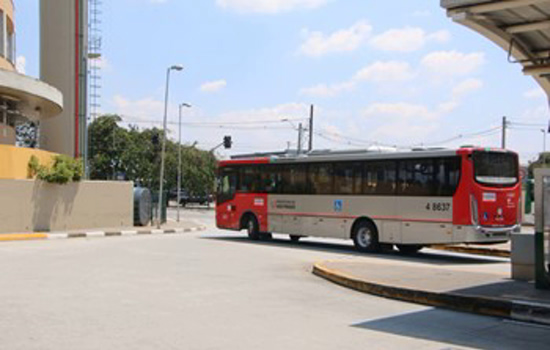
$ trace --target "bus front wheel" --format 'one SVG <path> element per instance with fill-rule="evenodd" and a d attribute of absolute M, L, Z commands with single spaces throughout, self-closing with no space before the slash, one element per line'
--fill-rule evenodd
<path fill-rule="evenodd" d="M 368 252 L 370 253 L 379 251 L 380 247 L 378 239 L 378 235 L 376 227 L 372 222 L 368 221 L 362 221 L 355 225 L 353 234 L 353 238 L 354 244 L 357 250 L 363 252 Z"/>
<path fill-rule="evenodd" d="M 259 226 L 257 221 L 253 216 L 249 216 L 246 220 L 246 226 L 248 237 L 252 240 L 258 241 L 260 238 Z"/>

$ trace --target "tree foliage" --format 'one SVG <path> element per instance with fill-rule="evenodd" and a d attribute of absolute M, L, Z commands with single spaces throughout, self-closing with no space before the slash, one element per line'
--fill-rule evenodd
<path fill-rule="evenodd" d="M 72 181 L 77 182 L 81 180 L 83 176 L 83 164 L 81 160 L 64 155 L 60 155 L 54 156 L 52 166 L 41 165 L 37 157 L 33 155 L 30 160 L 28 165 L 30 177 L 34 178 L 35 177 L 45 182 L 57 184 L 65 184 Z"/>
<path fill-rule="evenodd" d="M 134 126 L 126 128 L 120 126 L 121 118 L 116 115 L 105 115 L 97 119 L 89 125 L 90 169 L 90 175 L 92 179 L 101 180 L 112 180 L 120 177 L 152 189 L 157 189 L 159 184 L 162 142 L 162 130 L 155 128 L 140 129 Z M 187 145 L 182 145 L 182 188 L 194 193 L 212 193 L 215 179 L 216 159 L 210 152 L 203 151 Z M 168 139 L 166 146 L 165 173 L 165 189 L 175 189 L 177 185 L 178 144 Z"/>

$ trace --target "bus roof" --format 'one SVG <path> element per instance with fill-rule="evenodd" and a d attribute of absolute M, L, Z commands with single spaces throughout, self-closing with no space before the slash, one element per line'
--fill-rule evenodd
<path fill-rule="evenodd" d="M 437 148 L 419 148 L 404 152 L 379 151 L 367 150 L 318 150 L 306 153 L 299 154 L 295 151 L 266 153 L 258 153 L 234 156 L 231 160 L 220 162 L 220 166 L 254 164 L 282 164 L 303 163 L 324 162 L 347 161 L 377 160 L 392 159 L 411 159 L 420 158 L 447 157 L 466 154 L 469 154 L 475 151 L 486 151 L 515 153 L 511 151 L 494 148 L 486 148 L 468 146 L 457 149 Z"/>

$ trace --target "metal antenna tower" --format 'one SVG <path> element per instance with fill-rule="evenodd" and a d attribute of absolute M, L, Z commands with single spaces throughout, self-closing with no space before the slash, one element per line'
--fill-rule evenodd
<path fill-rule="evenodd" d="M 100 101 L 101 97 L 101 79 L 102 57 L 102 41 L 101 18 L 102 12 L 101 10 L 102 0 L 89 0 L 89 38 L 88 49 L 89 71 L 89 108 L 91 121 L 95 120 L 100 114 L 101 105 Z"/>

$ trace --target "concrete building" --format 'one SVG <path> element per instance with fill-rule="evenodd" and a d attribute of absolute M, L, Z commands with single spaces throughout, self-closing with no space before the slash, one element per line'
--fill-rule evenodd
<path fill-rule="evenodd" d="M 15 66 L 16 53 L 15 48 L 16 30 L 14 12 L 14 4 L 12 0 L 0 0 L 0 145 L 14 146 L 16 141 L 15 125 L 29 121 L 34 121 L 40 123 L 46 122 L 61 113 L 63 109 L 63 97 L 60 91 L 48 84 L 17 72 Z"/>
<path fill-rule="evenodd" d="M 41 134 L 40 145 L 45 150 L 84 159 L 86 155 L 87 91 L 87 49 L 88 41 L 87 0 L 40 0 L 40 75 L 42 80 L 60 89 L 63 94 L 65 103 L 63 112 L 57 118 L 44 121 L 41 125 Z"/>
<path fill-rule="evenodd" d="M 29 175 L 28 166 L 31 156 L 37 157 L 42 165 L 50 163 L 57 152 L 78 157 L 84 156 L 86 119 L 86 55 L 87 11 L 86 0 L 41 0 L 41 73 L 42 81 L 20 74 L 16 70 L 14 1 L 10 0 L 0 0 L 0 194 L 0 233 L 67 230 L 106 227 L 125 227 L 133 225 L 133 184 L 129 182 L 106 182 L 84 181 L 60 185 L 34 180 Z M 16 147 L 16 125 L 29 121 L 40 123 L 41 137 L 40 149 Z M 63 96 L 67 103 L 64 109 Z"/>

